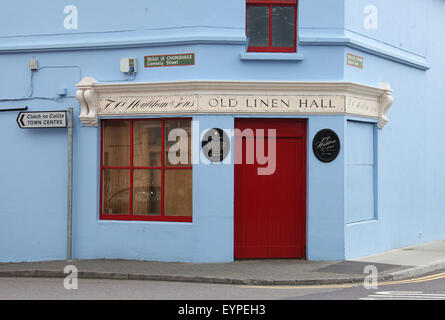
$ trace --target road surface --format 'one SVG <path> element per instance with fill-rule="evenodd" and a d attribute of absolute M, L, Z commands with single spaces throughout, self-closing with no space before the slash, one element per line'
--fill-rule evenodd
<path fill-rule="evenodd" d="M 77 289 L 68 290 L 64 288 L 64 279 L 54 278 L 0 278 L 0 300 L 25 300 L 42 299 L 46 300 L 59 299 L 91 299 L 98 300 L 102 299 L 137 300 L 241 300 L 445 300 L 445 270 L 408 280 L 378 283 L 378 288 L 366 290 L 362 284 L 356 285 L 297 286 L 254 286 L 175 282 L 153 281 L 78 279 Z"/>

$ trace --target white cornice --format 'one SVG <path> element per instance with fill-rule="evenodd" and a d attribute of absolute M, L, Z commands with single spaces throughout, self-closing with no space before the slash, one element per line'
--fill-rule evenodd
<path fill-rule="evenodd" d="M 85 126 L 96 126 L 98 122 L 98 115 L 104 115 L 105 111 L 100 109 L 100 100 L 110 98 L 136 98 L 163 97 L 171 99 L 182 97 L 196 97 L 196 104 L 195 109 L 186 112 L 187 114 L 194 113 L 214 113 L 203 105 L 202 97 L 210 98 L 215 97 L 238 97 L 242 96 L 259 97 L 343 97 L 345 105 L 341 112 L 329 112 L 329 114 L 349 114 L 377 118 L 379 122 L 379 127 L 383 127 L 387 122 L 386 114 L 393 101 L 389 84 L 382 85 L 376 87 L 350 82 L 302 82 L 224 81 L 196 81 L 125 83 L 100 83 L 93 78 L 85 78 L 77 84 L 78 89 L 77 98 L 81 106 L 80 119 Z M 115 113 L 111 115 L 135 115 L 172 114 L 173 110 L 169 109 L 165 111 L 151 109 L 145 112 L 125 112 Z M 217 109 L 211 109 L 218 113 L 264 113 L 265 110 L 253 112 L 242 109 L 225 110 Z M 315 114 L 311 111 L 307 112 L 285 111 L 278 109 L 266 112 L 281 114 L 285 112 L 304 114 Z M 379 110 L 372 113 L 359 111 L 362 106 Z M 324 110 L 319 110 L 316 114 L 323 114 Z M 367 103 L 373 106 L 363 106 Z"/>

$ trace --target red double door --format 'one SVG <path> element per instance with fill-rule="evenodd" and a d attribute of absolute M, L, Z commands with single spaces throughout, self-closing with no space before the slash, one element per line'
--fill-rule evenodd
<path fill-rule="evenodd" d="M 240 133 L 253 132 L 253 135 L 241 134 L 235 134 L 235 157 L 241 158 L 240 153 L 242 149 L 242 163 L 238 160 L 235 167 L 234 258 L 305 258 L 306 234 L 306 121 L 297 119 L 236 119 L 235 126 Z M 275 139 L 276 148 L 275 157 L 275 170 L 271 173 L 273 157 L 269 157 L 269 163 L 265 163 L 266 157 L 262 159 L 256 155 L 258 145 L 264 143 L 264 153 L 267 157 L 269 151 L 274 151 L 270 139 Z M 250 148 L 247 139 L 254 139 L 254 164 L 248 164 L 246 153 Z M 258 168 L 265 168 L 269 165 L 268 174 L 259 174 Z M 275 138 L 271 133 L 270 129 L 276 129 Z"/>

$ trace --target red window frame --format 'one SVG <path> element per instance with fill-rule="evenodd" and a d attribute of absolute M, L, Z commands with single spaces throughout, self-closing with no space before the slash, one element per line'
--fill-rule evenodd
<path fill-rule="evenodd" d="M 275 52 L 292 53 L 297 51 L 297 26 L 298 4 L 298 0 L 289 1 L 271 0 L 246 0 L 246 11 L 249 6 L 269 6 L 269 46 L 265 47 L 257 47 L 249 46 L 247 50 L 249 52 Z M 295 12 L 294 15 L 294 45 L 290 47 L 272 47 L 272 10 L 273 6 L 285 6 L 294 7 Z M 246 36 L 247 34 L 247 11 L 246 13 Z"/>
<path fill-rule="evenodd" d="M 166 170 L 179 170 L 192 169 L 192 166 L 167 166 L 165 162 L 165 121 L 172 120 L 193 120 L 190 118 L 167 118 L 163 119 L 157 118 L 151 119 L 110 119 L 102 120 L 101 126 L 100 169 L 100 220 L 115 220 L 138 221 L 159 221 L 182 222 L 192 222 L 193 215 L 191 216 L 164 216 L 164 179 Z M 157 216 L 151 215 L 133 215 L 133 178 L 135 169 L 161 169 L 161 215 Z M 161 166 L 152 167 L 138 166 L 134 166 L 134 161 L 133 157 L 134 149 L 134 121 L 161 121 L 162 125 L 162 146 L 161 150 L 162 154 L 161 159 Z M 129 214 L 103 214 L 103 173 L 105 169 L 125 169 L 130 170 L 130 201 Z M 104 142 L 104 121 L 126 121 L 124 120 L 130 121 L 130 166 L 104 166 L 103 162 Z"/>

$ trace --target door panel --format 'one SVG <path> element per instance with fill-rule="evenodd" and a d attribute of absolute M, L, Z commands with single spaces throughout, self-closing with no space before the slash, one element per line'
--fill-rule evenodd
<path fill-rule="evenodd" d="M 257 169 L 266 165 L 259 165 L 255 156 L 255 164 L 235 164 L 235 258 L 304 258 L 305 250 L 305 241 L 306 221 L 305 217 L 306 189 L 306 124 L 304 120 L 250 119 L 237 119 L 235 127 L 241 130 L 250 129 L 257 133 L 256 129 L 265 129 L 266 137 L 259 134 L 254 138 L 262 143 L 267 139 L 267 129 L 276 129 L 276 169 L 272 175 L 258 175 Z M 246 138 L 244 138 L 242 151 L 246 152 Z M 235 143 L 239 143 L 241 139 L 238 135 Z M 267 154 L 267 142 L 265 148 Z"/>

